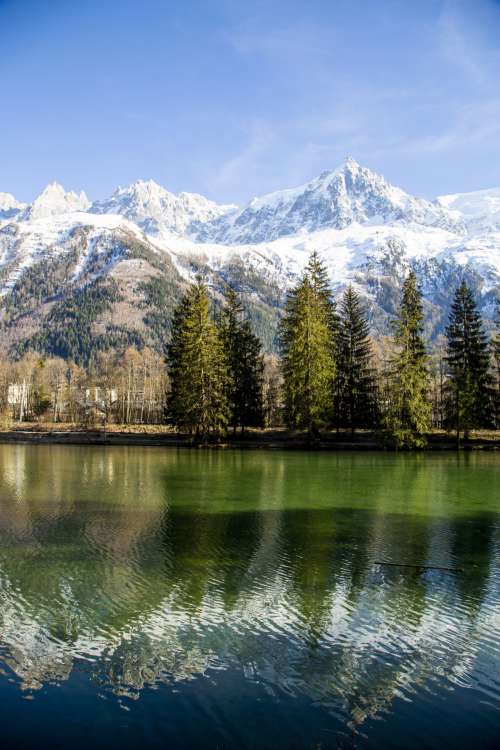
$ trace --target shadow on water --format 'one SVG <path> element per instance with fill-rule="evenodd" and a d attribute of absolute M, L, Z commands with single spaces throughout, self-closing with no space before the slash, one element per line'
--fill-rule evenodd
<path fill-rule="evenodd" d="M 497 457 L 388 456 L 384 454 L 301 454 L 131 449 L 1 446 L 0 501 L 0 697 L 6 708 L 5 747 L 14 746 L 15 726 L 22 726 L 26 748 L 39 746 L 41 737 L 52 746 L 143 747 L 433 747 L 492 746 L 499 729 L 499 519 L 496 494 L 500 472 Z M 80 726 L 91 718 L 93 730 L 81 737 Z M 380 561 L 430 568 L 383 566 Z"/>

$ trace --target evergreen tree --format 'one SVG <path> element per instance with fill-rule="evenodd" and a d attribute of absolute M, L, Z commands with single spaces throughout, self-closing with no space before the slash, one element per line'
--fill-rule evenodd
<path fill-rule="evenodd" d="M 230 417 L 230 410 L 227 398 L 228 372 L 228 364 L 219 333 L 210 315 L 210 304 L 206 286 L 199 278 L 185 295 L 174 313 L 171 344 L 168 348 L 169 370 L 171 385 L 171 390 L 168 401 L 168 414 L 172 422 L 180 429 L 184 429 L 198 438 L 206 438 L 211 434 L 217 434 L 226 430 Z"/>
<path fill-rule="evenodd" d="M 390 396 L 391 400 L 384 418 L 384 429 L 386 440 L 396 447 L 423 447 L 425 443 L 425 433 L 430 429 L 431 407 L 428 396 L 429 388 L 427 366 L 427 357 L 423 337 L 423 310 L 421 293 L 413 270 L 404 282 L 402 299 L 395 324 L 394 339 L 397 350 L 390 363 Z"/>
<path fill-rule="evenodd" d="M 491 427 L 493 422 L 492 381 L 489 371 L 489 345 L 473 295 L 464 280 L 456 291 L 450 314 L 449 324 L 446 329 L 447 341 L 448 396 L 447 401 L 447 422 L 455 427 L 458 441 L 462 430 L 467 438 L 469 430 L 475 427 Z"/>
<path fill-rule="evenodd" d="M 313 251 L 308 260 L 305 271 L 306 276 L 308 277 L 312 288 L 315 293 L 322 295 L 327 302 L 332 303 L 333 301 L 328 273 L 324 264 L 321 260 L 317 251 Z"/>
<path fill-rule="evenodd" d="M 376 422 L 376 383 L 372 363 L 372 352 L 367 318 L 358 295 L 350 285 L 344 293 L 340 308 L 337 348 L 337 373 L 335 391 L 335 410 L 337 426 L 349 427 L 354 433 L 355 427 L 372 427 Z"/>
<path fill-rule="evenodd" d="M 310 256 L 305 271 L 314 293 L 324 300 L 326 306 L 328 311 L 328 321 L 334 339 L 338 331 L 338 317 L 336 313 L 336 307 L 332 292 L 327 270 L 324 264 L 321 260 L 317 251 L 313 251 Z"/>
<path fill-rule="evenodd" d="M 284 317 L 280 327 L 285 403 L 285 417 L 289 428 L 306 429 L 310 436 L 316 435 L 319 427 L 329 421 L 331 417 L 335 369 L 335 346 L 333 333 L 334 319 L 334 307 L 327 287 L 321 280 L 323 270 L 321 264 L 315 269 L 308 268 L 304 276 L 295 289 L 288 294 Z M 315 255 L 310 260 L 315 262 Z"/>
<path fill-rule="evenodd" d="M 239 425 L 242 429 L 246 426 L 257 427 L 263 426 L 263 374 L 264 366 L 260 340 L 253 334 L 249 321 L 243 318 L 243 309 L 240 299 L 234 290 L 228 287 L 226 293 L 226 305 L 222 314 L 221 327 L 221 336 L 229 367 L 228 390 L 228 399 L 232 414 L 231 421 L 234 431 Z"/>
<path fill-rule="evenodd" d="M 496 311 L 496 330 L 493 337 L 493 360 L 494 376 L 496 380 L 495 409 L 495 425 L 497 429 L 500 429 L 500 300 L 497 300 Z"/>

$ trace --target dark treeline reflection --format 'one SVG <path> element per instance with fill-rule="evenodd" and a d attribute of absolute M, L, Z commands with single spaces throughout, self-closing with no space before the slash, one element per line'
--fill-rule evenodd
<path fill-rule="evenodd" d="M 0 663 L 19 683 L 20 689 L 35 692 L 46 683 L 64 683 L 74 670 L 81 670 L 110 692 L 139 698 L 145 685 L 178 684 L 210 674 L 215 682 L 221 670 L 238 670 L 245 680 L 265 683 L 271 690 L 305 696 L 338 715 L 353 729 L 390 708 L 396 697 L 462 685 L 486 690 L 490 683 L 478 669 L 498 647 L 491 636 L 493 617 L 498 615 L 498 516 L 495 510 L 499 468 L 494 456 L 419 456 L 188 451 L 1 446 L 0 500 Z M 457 572 L 379 566 L 380 561 L 462 568 Z"/>

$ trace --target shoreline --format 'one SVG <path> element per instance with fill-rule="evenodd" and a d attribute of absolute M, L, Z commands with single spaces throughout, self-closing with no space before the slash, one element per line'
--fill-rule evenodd
<path fill-rule="evenodd" d="M 353 435 L 347 432 L 336 433 L 325 433 L 316 444 L 310 446 L 304 435 L 289 433 L 284 430 L 253 430 L 242 434 L 228 435 L 225 440 L 218 443 L 195 443 L 187 436 L 156 427 L 148 429 L 128 429 L 90 430 L 66 429 L 62 426 L 42 429 L 38 425 L 16 429 L 0 430 L 0 444 L 11 444 L 106 446 L 155 446 L 160 447 L 271 450 L 342 451 L 370 451 L 393 452 L 393 450 L 378 443 L 372 433 L 362 431 Z M 500 432 L 473 436 L 467 441 L 462 441 L 458 449 L 454 437 L 445 433 L 431 434 L 426 447 L 420 450 L 426 452 L 445 451 L 500 450 Z"/>

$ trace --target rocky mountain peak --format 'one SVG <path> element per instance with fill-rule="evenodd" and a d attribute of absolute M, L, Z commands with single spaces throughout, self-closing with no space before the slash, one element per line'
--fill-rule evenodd
<path fill-rule="evenodd" d="M 67 192 L 61 184 L 54 182 L 46 186 L 40 195 L 26 208 L 21 217 L 24 220 L 34 220 L 43 219 L 71 212 L 88 210 L 91 204 L 84 192 L 76 193 L 72 191 Z"/>
<path fill-rule="evenodd" d="M 132 221 L 148 233 L 163 235 L 173 234 L 180 235 L 189 234 L 191 225 L 199 226 L 225 214 L 229 211 L 234 210 L 235 206 L 221 206 L 198 194 L 182 192 L 177 195 L 168 191 L 153 180 L 139 180 L 126 187 L 117 189 L 108 200 L 94 202 L 91 209 L 93 213 L 119 214 Z"/>
<path fill-rule="evenodd" d="M 246 207 L 214 221 L 211 227 L 205 227 L 203 239 L 208 238 L 219 243 L 254 244 L 300 233 L 329 229 L 344 229 L 354 223 L 378 223 L 399 222 L 412 223 L 461 231 L 462 223 L 460 219 L 441 205 L 411 196 L 399 188 L 393 186 L 381 176 L 356 162 L 352 157 L 347 157 L 337 169 L 323 172 L 317 177 L 298 187 L 274 192 L 251 200 Z"/>
<path fill-rule="evenodd" d="M 16 217 L 26 206 L 26 204 L 19 202 L 12 194 L 4 192 L 0 192 L 0 221 L 8 220 Z"/>

